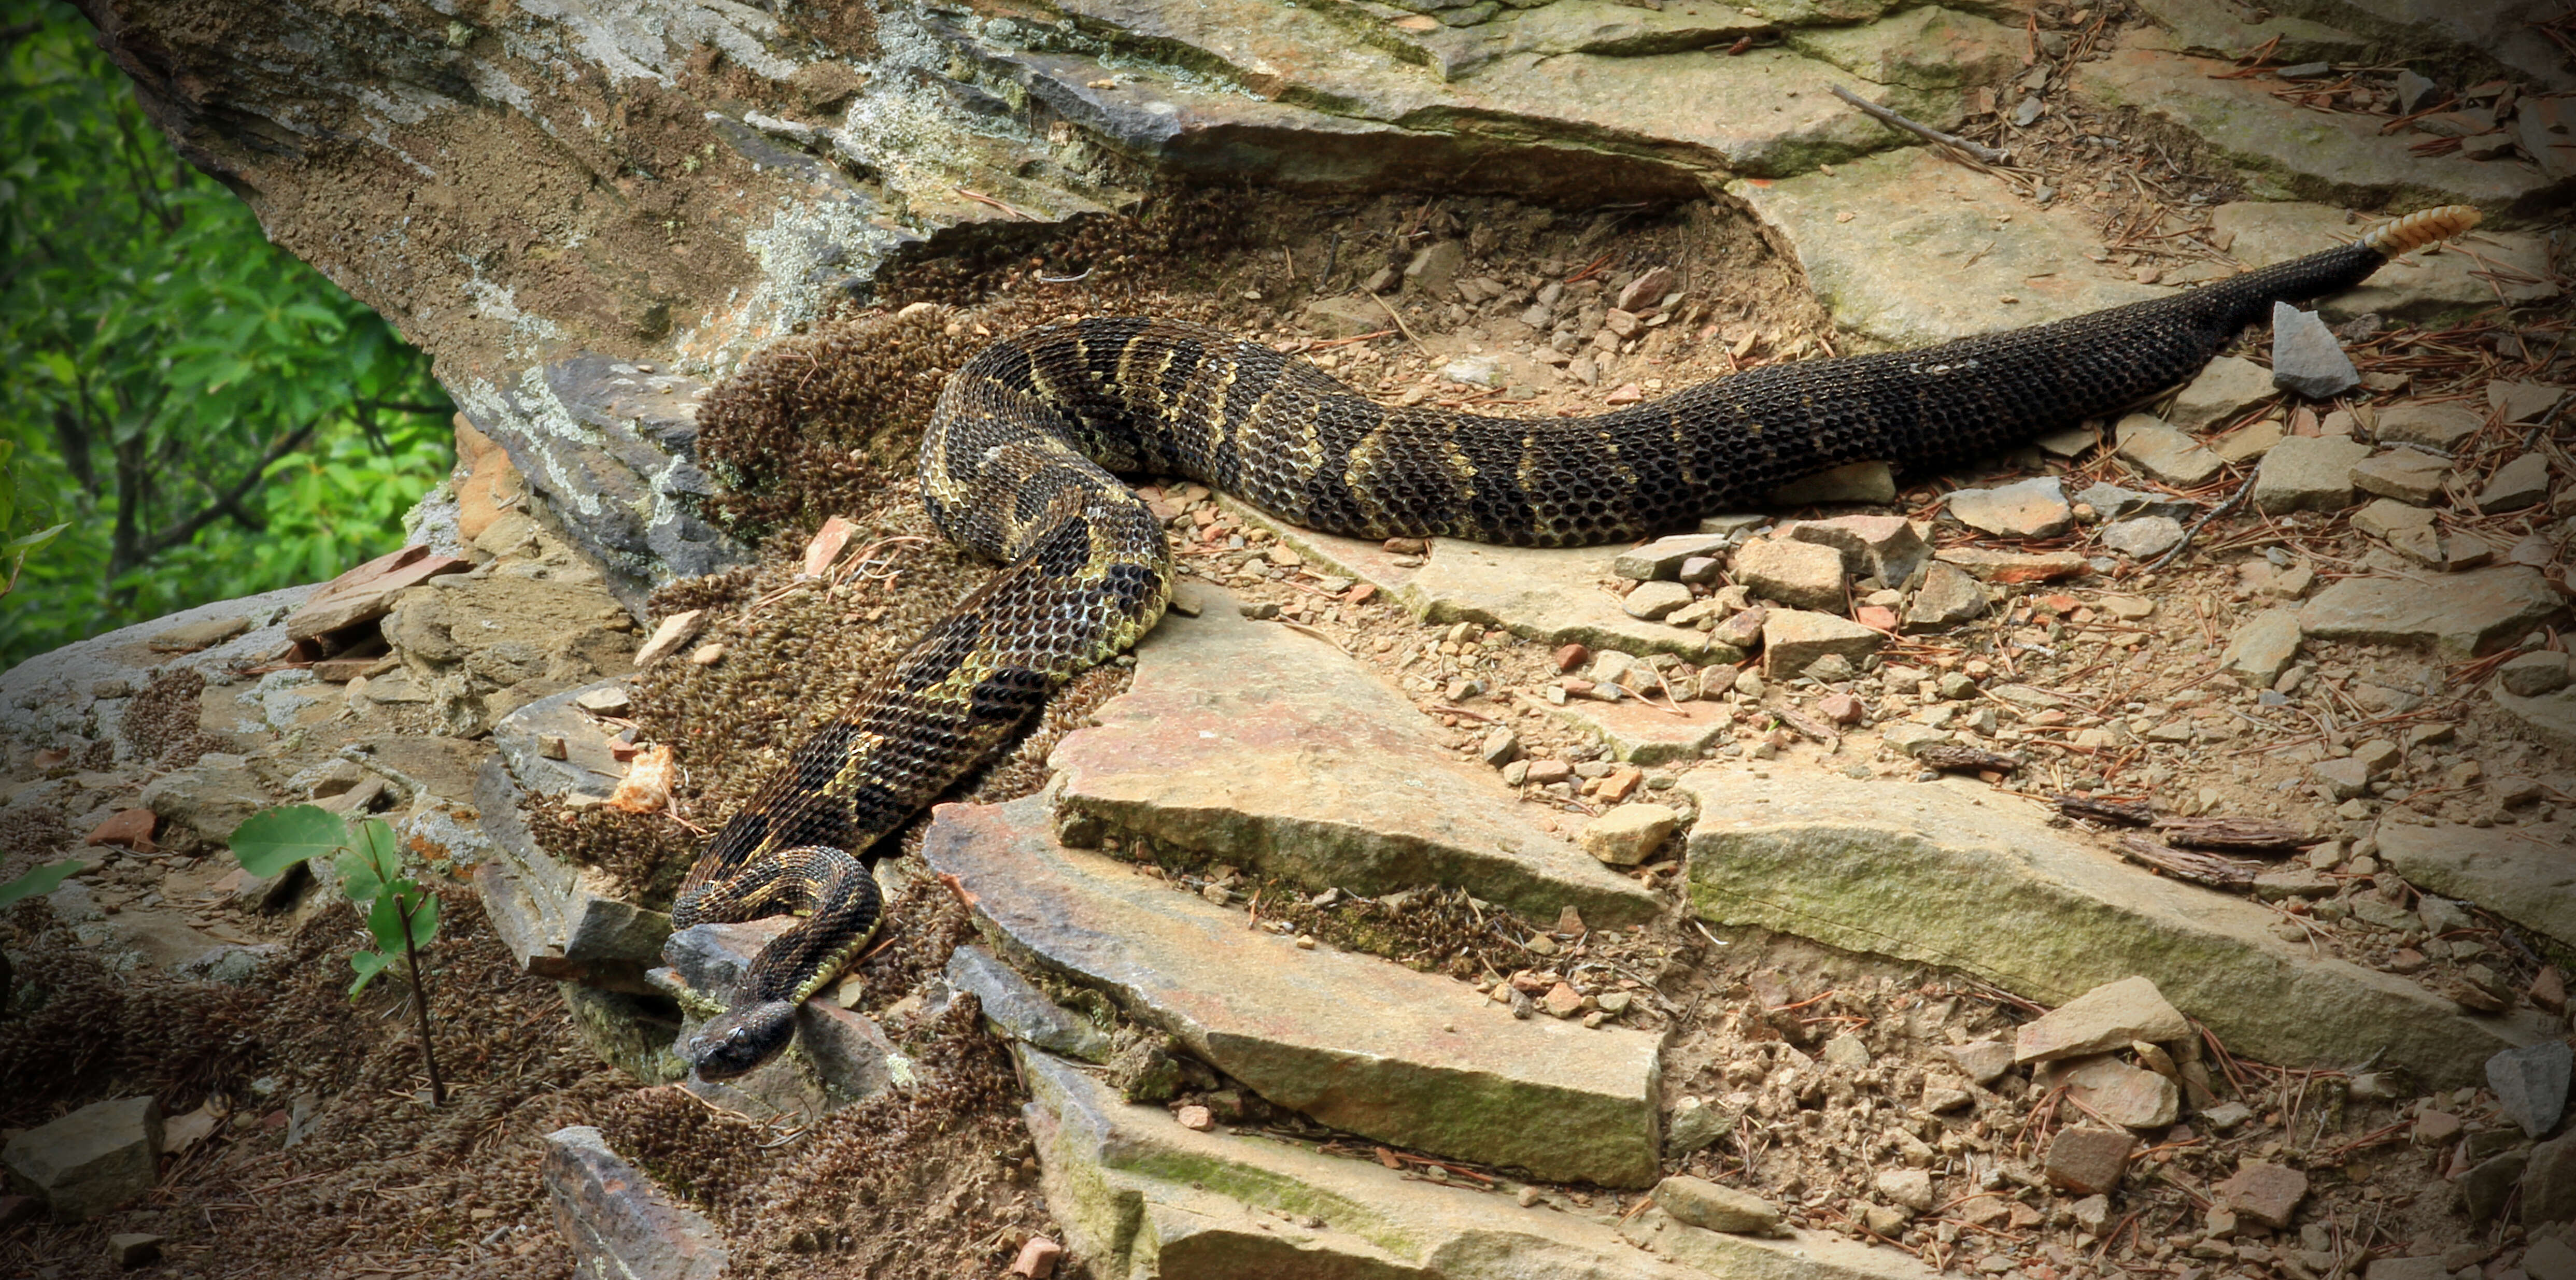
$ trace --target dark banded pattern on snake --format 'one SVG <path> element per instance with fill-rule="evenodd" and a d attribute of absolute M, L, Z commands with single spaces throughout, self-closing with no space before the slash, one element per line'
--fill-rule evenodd
<path fill-rule="evenodd" d="M 2476 211 L 2448 206 L 2382 225 L 2356 243 L 2154 300 L 1920 350 L 1766 366 L 1593 418 L 1521 420 L 1376 404 L 1300 359 L 1199 326 L 1134 317 L 1086 319 L 1001 340 L 977 355 L 951 378 L 926 429 L 917 470 L 928 510 L 947 535 L 1007 567 L 936 625 L 848 710 L 797 747 L 788 766 L 718 832 L 692 867 L 674 904 L 674 924 L 807 914 L 756 957 L 731 1007 L 690 1043 L 688 1056 L 702 1077 L 739 1075 L 791 1041 L 795 1009 L 857 956 L 879 924 L 879 898 L 866 861 L 877 842 L 998 751 L 1061 684 L 1130 645 L 1158 621 L 1170 596 L 1171 564 L 1159 520 L 1112 473 L 1187 475 L 1306 528 L 1359 537 L 1448 537 L 1522 546 L 1577 546 L 1634 539 L 1678 528 L 1813 471 L 1867 458 L 1914 466 L 1970 456 L 2127 405 L 2185 380 L 2276 301 L 2307 300 L 2359 284 L 2391 257 L 2474 226 Z"/>

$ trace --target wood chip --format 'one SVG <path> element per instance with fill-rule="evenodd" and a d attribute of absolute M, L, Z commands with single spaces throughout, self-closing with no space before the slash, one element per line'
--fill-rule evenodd
<path fill-rule="evenodd" d="M 1951 771 L 1992 771 L 2009 774 L 2020 769 L 2020 761 L 2010 756 L 1977 748 L 1951 744 L 1936 744 L 1921 748 L 1916 754 L 1917 760 L 1929 768 Z"/>
<path fill-rule="evenodd" d="M 2071 794 L 2056 796 L 2054 802 L 2060 813 L 2067 817 L 2125 826 L 2147 826 L 2155 822 L 2155 811 L 2150 804 L 2122 802 Z"/>
<path fill-rule="evenodd" d="M 2183 818 L 2170 816 L 2155 823 L 2170 845 L 2181 848 L 2283 854 L 2320 841 L 2297 827 L 2275 821 L 2228 817 Z"/>
<path fill-rule="evenodd" d="M 2116 847 L 2123 857 L 2182 880 L 2229 892 L 2250 892 L 2258 867 L 2210 854 L 2166 847 L 2142 836 L 2124 835 Z"/>

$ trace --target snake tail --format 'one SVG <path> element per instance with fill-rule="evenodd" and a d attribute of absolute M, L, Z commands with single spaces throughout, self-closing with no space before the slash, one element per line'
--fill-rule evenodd
<path fill-rule="evenodd" d="M 2275 303 L 2304 301 L 2358 285 L 2393 257 L 2474 227 L 2477 211 L 2453 205 L 2392 220 L 2349 244 L 2160 298 L 1922 349 L 1763 366 L 1597 416 L 1532 421 L 1377 403 L 1298 358 L 1199 326 L 1152 318 L 1095 317 L 1012 336 L 977 353 L 948 382 L 925 430 L 917 473 L 928 512 L 949 536 L 1006 566 L 811 736 L 698 856 L 673 906 L 676 925 L 805 912 L 756 957 L 731 1007 L 688 1047 L 701 1075 L 740 1074 L 787 1044 L 795 1007 L 849 964 L 876 927 L 881 904 L 866 865 L 881 840 L 996 752 L 1072 677 L 1132 644 L 1161 618 L 1173 572 L 1160 521 L 1113 473 L 1190 476 L 1304 528 L 1365 538 L 1438 536 L 1520 546 L 1579 546 L 1635 539 L 1683 527 L 1818 470 L 1867 459 L 1914 467 L 1980 455 L 2074 421 L 2111 412 L 2184 382 Z"/>

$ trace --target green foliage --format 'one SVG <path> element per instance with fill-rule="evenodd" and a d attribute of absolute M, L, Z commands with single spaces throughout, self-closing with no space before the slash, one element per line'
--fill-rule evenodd
<path fill-rule="evenodd" d="M 400 844 L 389 824 L 373 817 L 352 823 L 315 806 L 301 805 L 263 811 L 246 820 L 231 837 L 231 849 L 245 872 L 267 878 L 311 859 L 330 856 L 345 895 L 362 910 L 377 949 L 357 951 L 350 958 L 357 977 L 349 992 L 356 996 L 379 974 L 435 939 L 438 920 L 438 898 L 403 872 Z"/>
<path fill-rule="evenodd" d="M 51 893 L 65 880 L 85 866 L 83 861 L 75 858 L 61 861 L 38 868 L 0 887 L 0 908 L 4 908 L 28 897 Z"/>
<path fill-rule="evenodd" d="M 130 87 L 92 44 L 89 26 L 66 4 L 0 1 L 0 164 L 0 445 L 16 457 L 0 456 L 0 571 L 25 558 L 19 593 L 0 614 L 0 666 L 95 632 L 199 603 L 323 578 L 400 544 L 399 516 L 446 471 L 448 400 L 429 375 L 428 361 L 378 316 L 266 239 L 253 213 L 221 185 L 187 167 L 134 104 Z M 49 544 L 36 529 L 60 526 Z"/>

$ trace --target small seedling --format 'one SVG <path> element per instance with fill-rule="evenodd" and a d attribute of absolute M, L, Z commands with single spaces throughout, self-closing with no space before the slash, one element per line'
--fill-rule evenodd
<path fill-rule="evenodd" d="M 361 910 L 377 946 L 355 952 L 349 958 L 356 977 L 348 992 L 353 997 L 399 960 L 404 963 L 418 1016 L 418 1029 L 434 1105 L 444 1105 L 445 1092 L 434 1054 L 421 952 L 436 938 L 439 898 L 403 873 L 400 844 L 388 823 L 371 817 L 352 823 L 315 806 L 301 805 L 263 811 L 244 822 L 231 837 L 231 848 L 246 873 L 268 879 L 315 858 L 328 857 L 348 898 Z"/>

